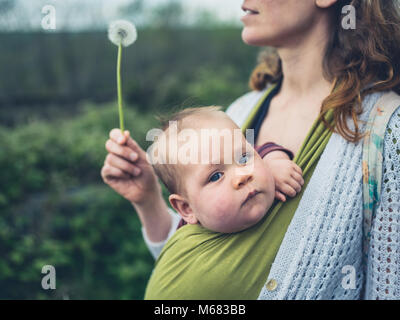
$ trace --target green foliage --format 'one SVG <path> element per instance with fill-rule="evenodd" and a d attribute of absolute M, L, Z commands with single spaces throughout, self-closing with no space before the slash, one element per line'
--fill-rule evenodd
<path fill-rule="evenodd" d="M 166 27 L 174 27 L 178 26 L 182 24 L 182 19 L 184 14 L 184 10 L 181 2 L 174 0 L 170 0 L 170 2 L 165 3 L 155 7 L 152 15 L 153 25 L 157 27 L 158 26 L 165 28 Z"/>
<path fill-rule="evenodd" d="M 258 49 L 243 44 L 240 38 L 241 29 L 223 27 L 211 29 L 177 29 L 167 28 L 138 30 L 138 41 L 122 52 L 122 88 L 125 101 L 130 104 L 135 104 L 141 111 L 156 110 L 168 110 L 173 106 L 180 105 L 189 98 L 198 103 L 205 101 L 225 106 L 249 89 L 247 85 L 250 72 L 255 64 Z M 66 113 L 57 106 L 64 105 L 69 106 L 69 113 L 75 112 L 71 107 L 84 100 L 89 100 L 102 103 L 116 99 L 116 69 L 117 48 L 109 42 L 105 32 L 94 32 L 90 33 L 62 33 L 54 34 L 42 33 L 0 34 L 1 51 L 0 62 L 2 69 L 0 76 L 0 124 L 13 125 L 17 122 L 24 121 L 33 111 L 26 106 L 34 106 L 34 113 L 59 117 L 59 112 Z M 12 105 L 14 112 L 7 112 Z M 203 91 L 201 86 L 207 86 Z"/>
<path fill-rule="evenodd" d="M 131 205 L 101 182 L 100 172 L 106 153 L 104 145 L 109 131 L 118 120 L 116 103 L 101 106 L 83 105 L 80 116 L 66 121 L 50 123 L 36 121 L 11 131 L 5 128 L 0 129 L 0 139 L 3 149 L 0 155 L 0 166 L 8 169 L 0 171 L 1 190 L 0 243 L 0 287 L 0 298 L 36 299 L 41 298 L 141 299 L 154 262 L 143 242 L 139 222 Z M 141 114 L 126 106 L 126 120 L 130 130 L 143 146 L 146 132 L 156 124 L 152 115 Z M 54 265 L 57 273 L 57 290 L 50 292 L 41 289 L 41 268 L 47 264 Z"/>

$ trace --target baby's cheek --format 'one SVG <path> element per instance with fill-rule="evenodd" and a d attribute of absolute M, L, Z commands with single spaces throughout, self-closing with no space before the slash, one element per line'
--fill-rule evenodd
<path fill-rule="evenodd" d="M 259 180 L 259 182 L 262 187 L 266 193 L 267 201 L 267 202 L 269 206 L 272 202 L 275 196 L 275 181 L 271 171 L 267 166 L 263 165 L 258 172 L 257 177 Z"/>
<path fill-rule="evenodd" d="M 275 181 L 273 176 L 271 172 L 267 171 L 265 175 L 265 183 L 268 190 L 268 191 L 273 192 L 275 191 Z"/>
<path fill-rule="evenodd" d="M 221 194 L 221 193 L 215 196 L 213 203 L 215 209 L 213 210 L 215 219 L 218 220 L 227 222 L 226 221 L 233 213 L 234 207 L 234 203 L 232 197 L 232 195 L 227 193 L 225 194 Z"/>

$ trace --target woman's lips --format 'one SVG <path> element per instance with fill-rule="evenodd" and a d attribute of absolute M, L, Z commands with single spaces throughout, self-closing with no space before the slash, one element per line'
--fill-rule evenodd
<path fill-rule="evenodd" d="M 253 19 L 253 18 L 259 14 L 258 12 L 254 12 L 244 11 L 247 12 L 244 16 L 242 16 L 240 20 L 244 22 L 245 21 Z"/>
<path fill-rule="evenodd" d="M 242 10 L 246 13 L 258 14 L 259 12 L 256 10 L 243 5 L 242 8 Z"/>

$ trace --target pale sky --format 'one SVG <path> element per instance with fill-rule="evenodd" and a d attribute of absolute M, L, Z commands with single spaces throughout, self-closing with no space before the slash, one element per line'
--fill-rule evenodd
<path fill-rule="evenodd" d="M 240 24 L 240 18 L 243 14 L 241 7 L 244 1 L 245 0 L 178 0 L 183 4 L 189 15 L 197 11 L 204 9 L 212 11 L 221 21 L 237 21 L 238 24 Z M 96 0 L 97 2 L 102 1 L 103 3 L 103 8 L 106 8 L 106 11 L 110 11 L 112 12 L 114 8 L 118 7 L 119 4 L 123 4 L 131 1 L 129 0 Z M 170 0 L 145 0 L 145 5 L 150 7 L 155 6 L 158 4 L 166 3 Z M 95 1 L 93 0 L 80 0 L 83 1 Z"/>
<path fill-rule="evenodd" d="M 245 0 L 182 0 L 183 4 L 192 10 L 195 10 L 199 8 L 203 8 L 215 11 L 216 14 L 223 20 L 230 20 L 235 19 L 239 20 L 242 15 L 241 7 L 244 1 Z M 164 0 L 147 0 L 150 2 L 154 1 L 155 2 Z"/>
<path fill-rule="evenodd" d="M 106 28 L 109 23 L 114 20 L 120 18 L 130 19 L 127 17 L 121 17 L 121 11 L 117 10 L 125 4 L 131 3 L 135 0 L 14 0 L 16 5 L 13 11 L 4 12 L 0 12 L 0 31 L 5 30 L 23 30 L 40 29 L 42 19 L 48 12 L 42 12 L 44 7 L 48 5 L 54 7 L 55 14 L 57 21 L 57 26 L 56 30 L 74 30 Z M 209 11 L 217 17 L 217 21 L 241 24 L 240 17 L 244 14 L 241 9 L 244 0 L 176 0 L 181 2 L 185 11 L 185 18 L 189 21 L 193 21 L 192 17 L 200 12 L 205 10 Z M 145 13 L 150 14 L 157 5 L 169 2 L 171 0 L 144 0 Z M 141 15 L 136 19 L 146 21 L 149 17 Z M 140 25 L 140 21 L 132 21 Z"/>

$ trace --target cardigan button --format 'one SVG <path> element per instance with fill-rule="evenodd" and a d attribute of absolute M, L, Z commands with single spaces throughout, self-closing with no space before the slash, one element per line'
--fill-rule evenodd
<path fill-rule="evenodd" d="M 266 287 L 268 291 L 274 291 L 277 287 L 277 281 L 275 279 L 271 279 L 267 282 Z"/>

